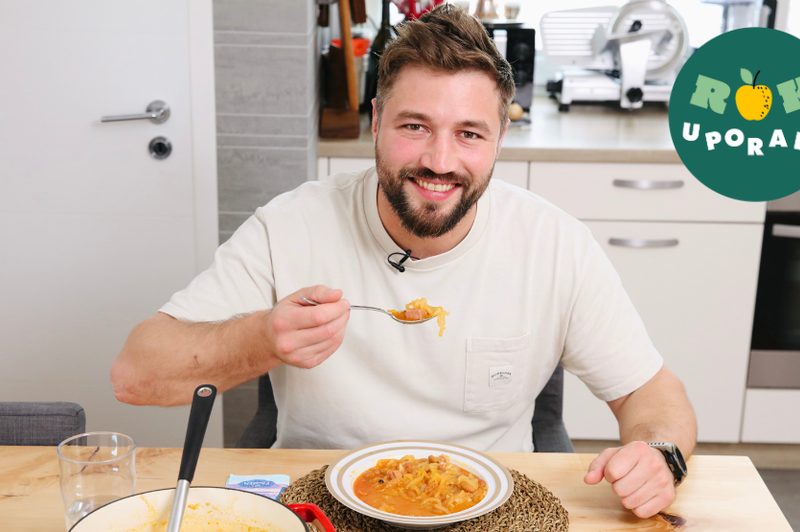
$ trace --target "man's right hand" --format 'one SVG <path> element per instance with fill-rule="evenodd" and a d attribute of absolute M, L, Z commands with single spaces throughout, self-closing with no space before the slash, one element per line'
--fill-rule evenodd
<path fill-rule="evenodd" d="M 285 364 L 305 369 L 309 369 L 319 365 L 335 352 L 342 343 L 350 313 L 349 301 L 342 299 L 343 292 L 338 289 L 331 289 L 325 286 L 318 285 L 313 287 L 304 288 L 282 299 L 272 308 L 267 316 L 266 332 L 271 351 Z M 300 299 L 299 294 L 320 304 L 315 306 L 307 304 Z"/>
<path fill-rule="evenodd" d="M 278 302 L 272 309 L 260 311 L 220 322 L 186 322 L 160 312 L 136 326 L 111 367 L 111 379 L 116 399 L 129 404 L 172 406 L 191 402 L 193 390 L 201 383 L 213 383 L 220 393 L 260 376 L 283 363 L 302 368 L 311 368 L 320 364 L 336 351 L 342 343 L 349 314 L 349 302 L 343 299 L 341 290 L 332 290 L 322 285 L 302 289 Z M 299 294 L 321 304 L 310 307 L 299 298 Z"/>

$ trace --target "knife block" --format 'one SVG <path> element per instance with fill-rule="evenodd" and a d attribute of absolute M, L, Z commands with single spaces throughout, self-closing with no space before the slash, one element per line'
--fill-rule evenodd
<path fill-rule="evenodd" d="M 345 139 L 354 139 L 360 136 L 360 121 L 357 109 L 353 110 L 348 108 L 348 92 L 345 62 L 343 49 L 331 44 L 327 58 L 327 65 L 324 85 L 326 100 L 320 119 L 319 134 L 320 138 Z"/>
<path fill-rule="evenodd" d="M 330 80 L 329 86 L 331 98 L 328 103 L 322 110 L 320 121 L 320 138 L 343 138 L 354 139 L 360 136 L 360 119 L 358 113 L 358 103 L 354 59 L 353 41 L 351 31 L 351 13 L 349 0 L 342 0 L 339 4 L 340 9 L 339 16 L 341 28 L 341 49 L 332 45 L 329 50 Z M 347 97 L 341 104 L 337 101 L 339 88 L 343 88 Z M 360 1 L 355 1 L 357 5 L 364 4 Z"/>

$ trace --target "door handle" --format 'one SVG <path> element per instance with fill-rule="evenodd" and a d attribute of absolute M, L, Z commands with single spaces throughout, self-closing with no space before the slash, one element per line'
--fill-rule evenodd
<path fill-rule="evenodd" d="M 673 247 L 679 244 L 679 239 L 648 239 L 626 238 L 609 238 L 609 245 L 634 248 L 650 248 Z"/>
<path fill-rule="evenodd" d="M 617 187 L 641 189 L 645 190 L 660 189 L 670 189 L 681 188 L 684 184 L 684 180 L 633 180 L 615 179 L 612 184 Z"/>
<path fill-rule="evenodd" d="M 783 224 L 774 224 L 772 228 L 772 235 L 776 237 L 800 238 L 800 226 L 789 225 Z"/>
<path fill-rule="evenodd" d="M 145 113 L 126 115 L 104 116 L 101 117 L 101 122 L 114 122 L 119 121 L 142 120 L 148 119 L 157 124 L 160 124 L 168 120 L 170 113 L 170 109 L 169 105 L 162 101 L 157 100 L 150 103 L 147 107 Z"/>

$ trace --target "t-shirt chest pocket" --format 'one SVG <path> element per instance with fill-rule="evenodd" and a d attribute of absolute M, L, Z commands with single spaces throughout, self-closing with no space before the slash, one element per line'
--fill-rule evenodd
<path fill-rule="evenodd" d="M 530 332 L 520 337 L 512 338 L 481 338 L 475 337 L 467 338 L 466 368 L 464 406 L 464 412 L 484 412 L 502 410 L 521 398 L 528 383 L 528 366 L 530 354 L 531 336 Z"/>

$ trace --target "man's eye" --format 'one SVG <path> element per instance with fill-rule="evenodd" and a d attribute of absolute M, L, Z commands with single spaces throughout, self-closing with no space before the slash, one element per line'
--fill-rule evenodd
<path fill-rule="evenodd" d="M 410 124 L 405 127 L 412 131 L 420 131 L 422 128 L 422 126 L 418 124 Z"/>
<path fill-rule="evenodd" d="M 463 134 L 465 138 L 470 139 L 474 139 L 481 138 L 477 134 L 473 132 L 465 131 Z"/>

